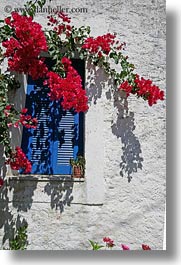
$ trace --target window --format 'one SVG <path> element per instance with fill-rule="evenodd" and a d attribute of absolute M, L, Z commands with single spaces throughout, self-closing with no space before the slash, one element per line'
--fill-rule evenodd
<path fill-rule="evenodd" d="M 61 106 L 59 101 L 51 101 L 48 96 L 49 88 L 43 85 L 43 80 L 33 81 L 29 76 L 28 78 L 26 101 L 26 108 L 28 108 L 29 114 L 38 119 L 38 126 L 36 130 L 24 128 L 23 130 L 22 143 L 22 149 L 32 163 L 32 170 L 31 174 L 50 175 L 71 175 L 71 167 L 69 163 L 70 158 L 76 158 L 78 154 L 84 155 L 84 113 L 79 114 L 72 111 L 64 111 Z M 80 75 L 84 86 L 85 65 L 83 60 L 75 59 L 71 62 Z M 47 58 L 46 62 L 50 70 L 53 62 Z"/>

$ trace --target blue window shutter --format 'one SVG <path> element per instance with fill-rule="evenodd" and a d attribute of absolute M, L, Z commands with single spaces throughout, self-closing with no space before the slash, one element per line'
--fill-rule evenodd
<path fill-rule="evenodd" d="M 52 107 L 52 103 L 49 98 L 47 94 L 49 90 L 41 84 L 37 84 L 30 79 L 32 78 L 28 78 L 27 94 L 26 99 L 26 108 L 28 108 L 29 114 L 38 119 L 38 126 L 36 130 L 23 128 L 22 148 L 28 158 L 32 163 L 32 174 L 53 174 L 52 162 L 52 158 L 51 153 L 53 143 L 52 138 L 52 130 L 53 132 L 52 124 L 52 120 L 50 115 L 50 111 Z"/>
<path fill-rule="evenodd" d="M 29 114 L 38 119 L 38 126 L 36 130 L 23 128 L 22 148 L 28 158 L 32 163 L 32 174 L 44 174 L 67 175 L 71 174 L 70 158 L 76 158 L 78 154 L 84 155 L 84 113 L 79 114 L 72 111 L 64 111 L 61 106 L 60 102 L 56 101 L 50 101 L 48 94 L 48 88 L 43 85 L 43 80 L 33 81 L 29 76 L 28 81 L 26 102 L 26 106 L 29 110 Z M 84 62 L 80 60 L 74 60 L 73 65 L 77 70 L 81 76 L 84 83 Z"/>
<path fill-rule="evenodd" d="M 55 118 L 54 136 L 53 147 L 53 162 L 54 174 L 59 174 L 61 171 L 61 174 L 71 174 L 70 159 L 71 158 L 76 158 L 77 155 L 79 150 L 79 124 L 78 120 L 79 114 L 69 111 L 63 111 L 61 107 L 59 102 L 58 101 L 56 108 L 55 108 L 58 115 L 57 114 L 57 119 Z"/>

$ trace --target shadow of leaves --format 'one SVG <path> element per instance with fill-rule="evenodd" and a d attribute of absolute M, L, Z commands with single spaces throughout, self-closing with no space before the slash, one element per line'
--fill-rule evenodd
<path fill-rule="evenodd" d="M 143 163 L 142 165 L 143 159 L 141 155 L 142 152 L 140 143 L 138 138 L 134 133 L 135 128 L 134 117 L 134 113 L 128 111 L 128 103 L 126 98 L 124 94 L 121 94 L 121 99 L 119 96 L 115 91 L 114 98 L 114 105 L 117 109 L 117 116 L 116 121 L 113 122 L 112 127 L 112 133 L 121 139 L 122 147 L 122 153 L 120 165 L 120 174 L 123 178 L 124 175 L 126 175 L 129 183 L 131 181 L 133 173 L 138 171 L 138 169 L 142 169 L 143 165 Z"/>
<path fill-rule="evenodd" d="M 73 186 L 73 182 L 55 182 L 51 183 L 51 181 L 49 184 L 48 182 L 44 188 L 44 192 L 46 192 L 49 197 L 50 195 L 51 201 L 51 208 L 56 210 L 60 210 L 61 214 L 63 212 L 65 207 L 70 205 L 73 200 L 73 194 L 72 196 Z"/>

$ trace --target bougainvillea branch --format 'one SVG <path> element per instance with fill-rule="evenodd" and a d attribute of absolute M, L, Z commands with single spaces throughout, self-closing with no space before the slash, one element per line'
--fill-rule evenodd
<path fill-rule="evenodd" d="M 33 79 L 37 79 L 45 76 L 48 70 L 42 58 L 40 58 L 40 53 L 44 51 L 44 52 L 48 50 L 46 38 L 43 32 L 40 24 L 33 21 L 32 17 L 23 16 L 13 11 L 11 17 L 5 19 L 5 24 L 11 28 L 13 38 L 12 36 L 7 40 L 2 42 L 2 46 L 6 49 L 4 56 L 8 58 L 8 66 L 10 71 L 15 71 L 20 73 L 29 74 Z"/>
<path fill-rule="evenodd" d="M 26 157 L 26 155 L 25 155 L 20 147 L 16 147 L 15 150 L 10 153 L 10 157 L 9 158 L 6 162 L 6 164 L 9 164 L 13 170 L 20 170 L 21 168 L 22 172 L 23 173 L 30 173 L 31 171 L 31 167 L 32 169 L 31 163 Z"/>
<path fill-rule="evenodd" d="M 86 91 L 82 86 L 82 79 L 72 65 L 71 59 L 77 56 L 81 59 L 89 61 L 93 64 L 104 69 L 108 76 L 114 80 L 116 92 L 124 91 L 127 97 L 131 94 L 144 99 L 151 106 L 160 100 L 164 100 L 164 92 L 150 80 L 139 76 L 135 71 L 134 64 L 130 63 L 125 52 L 126 43 L 120 41 L 115 34 L 108 33 L 101 36 L 93 37 L 89 26 L 82 26 L 78 28 L 73 25 L 71 19 L 65 14 L 61 12 L 55 12 L 55 14 L 48 17 L 47 27 L 44 31 L 41 25 L 33 20 L 36 10 L 36 6 L 43 7 L 47 0 L 36 0 L 27 2 L 24 9 L 23 14 L 12 12 L 11 16 L 0 21 L 1 25 L 0 30 L 0 39 L 3 49 L 0 50 L 0 62 L 7 58 L 9 73 L 0 74 L 0 120 L 1 124 L 0 133 L 0 141 L 5 147 L 5 154 L 9 160 L 9 164 L 14 168 L 18 168 L 23 167 L 25 174 L 30 170 L 30 166 L 19 147 L 12 151 L 9 136 L 9 127 L 13 126 L 17 128 L 20 124 L 28 128 L 36 129 L 38 121 L 26 113 L 29 111 L 25 109 L 17 111 L 7 97 L 10 86 L 17 87 L 17 82 L 10 72 L 14 71 L 20 73 L 28 74 L 35 80 L 41 78 L 45 79 L 44 85 L 48 86 L 50 90 L 49 94 L 50 100 L 59 100 L 61 105 L 64 110 L 73 110 L 76 112 L 86 112 L 88 109 L 88 99 L 86 95 Z M 43 53 L 48 53 L 54 62 L 54 67 L 49 71 L 44 61 Z M 24 165 L 16 161 L 22 158 Z"/>
<path fill-rule="evenodd" d="M 50 72 L 47 74 L 48 80 L 44 82 L 50 89 L 50 91 L 49 95 L 51 100 L 58 100 L 62 99 L 61 104 L 64 110 L 74 109 L 77 112 L 84 112 L 88 110 L 88 99 L 85 91 L 82 87 L 82 81 L 80 76 L 77 72 L 72 66 L 71 62 L 68 58 L 64 57 L 63 57 L 61 61 L 63 65 L 64 69 L 66 73 L 66 77 L 63 78 L 55 72 Z"/>

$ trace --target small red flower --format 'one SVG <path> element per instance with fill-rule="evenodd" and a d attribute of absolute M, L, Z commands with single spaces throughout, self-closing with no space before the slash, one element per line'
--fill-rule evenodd
<path fill-rule="evenodd" d="M 105 242 L 107 247 L 111 248 L 115 246 L 114 242 L 111 238 L 107 237 L 104 237 L 103 240 L 103 242 Z"/>
<path fill-rule="evenodd" d="M 7 105 L 5 108 L 5 110 L 11 110 L 12 106 L 11 105 Z"/>
<path fill-rule="evenodd" d="M 151 250 L 151 248 L 147 245 L 142 244 L 142 249 L 145 250 Z"/>
<path fill-rule="evenodd" d="M 7 25 L 11 25 L 11 19 L 12 18 L 8 17 L 4 19 L 4 21 Z"/>
<path fill-rule="evenodd" d="M 4 185 L 4 181 L 0 176 L 0 188 Z"/>
<path fill-rule="evenodd" d="M 130 249 L 127 245 L 123 244 L 121 244 L 122 249 L 125 250 L 130 250 Z"/>
<path fill-rule="evenodd" d="M 62 63 L 63 64 L 67 66 L 71 65 L 72 64 L 71 60 L 66 57 L 63 57 L 61 61 Z"/>
<path fill-rule="evenodd" d="M 26 114 L 28 110 L 27 108 L 23 108 L 21 111 L 22 114 Z"/>
<path fill-rule="evenodd" d="M 132 91 L 132 87 L 133 88 L 128 82 L 129 81 L 125 81 L 120 85 L 119 90 L 122 90 L 126 92 L 127 98 L 129 96 Z"/>

